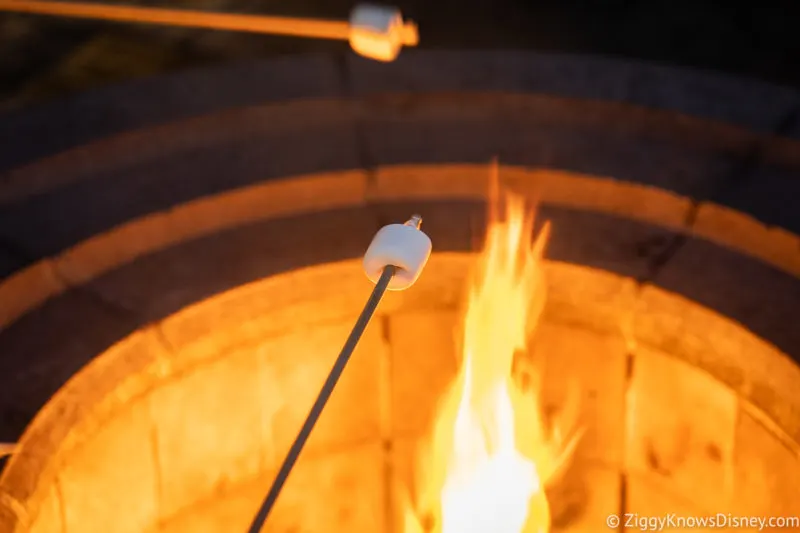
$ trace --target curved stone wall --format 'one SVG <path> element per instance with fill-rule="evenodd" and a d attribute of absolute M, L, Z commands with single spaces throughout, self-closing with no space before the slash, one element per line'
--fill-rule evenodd
<path fill-rule="evenodd" d="M 180 73 L 87 92 L 30 110 L 7 114 L 0 125 L 0 146 L 15 146 L 1 154 L 0 167 L 4 171 L 113 135 L 226 110 L 303 99 L 363 97 L 374 93 L 477 92 L 560 95 L 574 99 L 615 102 L 662 110 L 726 123 L 751 131 L 800 138 L 800 124 L 796 115 L 800 101 L 797 90 L 703 71 L 608 58 L 523 51 L 431 51 L 405 50 L 396 62 L 382 65 L 353 55 L 342 58 L 320 55 L 297 56 Z M 38 142 L 18 142 L 34 138 Z"/>
<path fill-rule="evenodd" d="M 360 256 L 373 231 L 386 221 L 400 219 L 420 210 L 439 250 L 469 251 L 479 239 L 483 224 L 481 199 L 488 168 L 463 166 L 454 168 L 391 168 L 272 182 L 197 201 L 117 227 L 8 278 L 1 288 L 6 327 L 0 334 L 4 349 L 4 375 L 16 377 L 3 390 L 7 440 L 14 440 L 40 406 L 73 374 L 95 355 L 140 326 L 158 320 L 191 303 L 240 284 L 294 268 Z M 549 255 L 554 259 L 601 268 L 658 285 L 695 300 L 734 319 L 791 355 L 797 354 L 797 329 L 780 317 L 791 316 L 797 301 L 797 238 L 784 231 L 760 225 L 744 216 L 707 203 L 694 207 L 688 199 L 639 186 L 559 172 L 503 170 L 503 179 L 522 193 L 544 195 L 544 213 L 556 226 Z M 739 221 L 732 233 L 727 219 Z M 698 213 L 687 226 L 688 211 Z"/>
<path fill-rule="evenodd" d="M 15 441 L 48 399 L 94 357 L 143 327 L 161 331 L 166 318 L 189 305 L 242 285 L 299 268 L 359 257 L 377 227 L 420 210 L 439 252 L 473 250 L 483 228 L 482 198 L 489 158 L 500 155 L 503 180 L 512 188 L 543 199 L 542 216 L 554 221 L 550 260 L 586 266 L 623 277 L 644 305 L 639 326 L 666 353 L 680 356 L 713 376 L 778 427 L 791 451 L 800 434 L 799 400 L 792 393 L 794 364 L 779 372 L 743 356 L 753 350 L 736 327 L 718 336 L 684 328 L 704 323 L 706 311 L 675 311 L 676 300 L 689 299 L 734 321 L 790 357 L 800 359 L 800 332 L 791 324 L 800 300 L 800 221 L 792 201 L 799 194 L 800 150 L 796 135 L 796 92 L 666 69 L 596 60 L 520 55 L 430 53 L 412 56 L 387 70 L 358 62 L 344 66 L 312 58 L 291 67 L 285 62 L 215 78 L 222 88 L 162 99 L 157 95 L 183 95 L 202 72 L 146 84 L 138 97 L 135 88 L 120 88 L 50 108 L 50 114 L 14 118 L 18 134 L 41 131 L 43 117 L 56 121 L 32 151 L 5 151 L 0 200 L 0 269 L 7 276 L 0 286 L 1 441 Z M 14 507 L 46 500 L 33 473 L 46 467 L 49 455 L 28 449 L 13 460 L 2 477 L 0 524 L 16 523 Z M 50 439 L 58 450 L 67 436 L 47 426 L 44 412 L 22 440 Z M 61 393 L 55 411 L 64 422 L 84 420 L 85 405 Z M 747 474 L 768 481 L 771 470 L 762 464 Z M 664 335 L 663 323 L 683 316 L 672 334 Z M 289 80 L 303 80 L 307 89 L 290 90 Z M 96 393 L 113 397 L 112 381 Z M 272 94 L 257 91 L 281 79 Z M 438 295 L 419 291 L 420 300 Z"/>
<path fill-rule="evenodd" d="M 250 283 L 191 306 L 120 341 L 78 373 L 42 411 L 28 431 L 0 487 L 19 507 L 16 531 L 181 532 L 244 530 L 370 288 L 355 260 L 302 269 Z M 683 515 L 789 516 L 797 512 L 795 497 L 800 469 L 800 445 L 749 399 L 754 391 L 768 389 L 780 400 L 792 399 L 800 371 L 786 356 L 722 316 L 652 286 L 638 291 L 634 280 L 572 264 L 548 264 L 549 297 L 543 320 L 530 346 L 544 379 L 543 400 L 548 412 L 563 410 L 567 391 L 580 389 L 580 425 L 587 430 L 571 475 L 551 496 L 559 531 L 592 531 L 605 526 L 605 517 L 621 509 L 644 516 Z M 443 252 L 434 256 L 424 278 L 413 291 L 388 295 L 325 412 L 270 522 L 270 531 L 319 530 L 389 530 L 398 523 L 400 491 L 413 486 L 412 461 L 416 446 L 428 431 L 436 401 L 455 374 L 457 315 L 471 256 Z M 797 408 L 781 401 L 770 407 Z"/>
<path fill-rule="evenodd" d="M 150 491 L 131 526 L 173 528 L 194 503 L 252 485 L 271 472 L 270 462 L 257 462 L 238 473 L 227 470 L 250 457 L 236 431 L 224 424 L 215 435 L 172 434 L 176 421 L 153 425 L 166 413 L 185 413 L 190 405 L 206 405 L 197 414 L 252 430 L 253 420 L 238 419 L 201 402 L 203 396 L 228 397 L 230 393 L 208 391 L 225 383 L 243 391 L 248 366 L 213 386 L 214 369 L 197 393 L 191 385 L 192 368 L 229 360 L 252 361 L 261 340 L 274 337 L 281 351 L 294 354 L 333 349 L 337 332 L 342 337 L 369 288 L 354 265 L 321 268 L 259 280 L 263 276 L 360 254 L 380 221 L 402 218 L 412 211 L 426 212 L 426 228 L 440 250 L 467 250 L 480 238 L 488 167 L 464 165 L 380 168 L 369 187 L 364 173 L 352 172 L 289 179 L 200 200 L 128 224 L 101 235 L 7 281 L 0 290 L 15 291 L 18 319 L 4 332 L 11 335 L 28 319 L 44 320 L 35 304 L 61 302 L 61 315 L 50 315 L 51 325 L 72 316 L 86 286 L 105 305 L 141 310 L 148 326 L 93 363 L 47 406 L 23 437 L 21 450 L 2 479 L 5 494 L 24 508 L 28 526 L 60 519 L 68 530 L 85 529 L 89 515 L 104 532 L 118 526 L 116 514 L 100 519 L 113 487 Z M 641 380 L 669 377 L 669 390 L 685 388 L 710 410 L 688 422 L 732 463 L 735 438 L 716 426 L 707 426 L 706 417 L 722 417 L 734 432 L 739 420 L 756 417 L 747 432 L 759 436 L 765 431 L 782 461 L 796 456 L 800 429 L 800 401 L 794 393 L 800 370 L 785 356 L 737 325 L 652 285 L 666 271 L 691 290 L 697 286 L 697 249 L 709 251 L 701 259 L 717 279 L 736 275 L 739 264 L 749 265 L 747 282 L 764 284 L 784 280 L 780 290 L 758 295 L 759 301 L 777 302 L 797 285 L 796 236 L 764 227 L 740 214 L 712 205 L 702 205 L 696 226 L 684 226 L 689 200 L 657 189 L 561 172 L 504 168 L 500 177 L 510 189 L 543 201 L 542 214 L 555 224 L 549 257 L 625 275 L 628 279 L 569 272 L 569 267 L 556 268 L 550 273 L 553 290 L 548 321 L 585 332 L 565 335 L 589 338 L 582 347 L 589 361 L 576 361 L 572 368 L 593 368 L 595 348 L 609 342 L 617 348 L 601 365 L 619 401 L 637 386 L 625 376 L 625 358 L 642 353 Z M 435 260 L 423 284 L 386 302 L 388 327 L 405 327 L 421 333 L 444 320 L 452 327 L 465 268 L 437 271 Z M 111 334 L 127 336 L 123 329 L 104 331 L 84 315 L 69 323 L 69 329 L 49 331 L 49 341 L 59 348 L 61 375 L 72 374 L 95 357 Z M 626 417 L 605 406 L 600 421 L 613 420 L 600 434 L 617 434 L 589 445 L 588 459 L 610 462 L 612 469 L 601 475 L 611 487 L 628 462 L 646 473 L 657 468 L 647 463 L 654 451 L 639 443 L 639 456 L 620 457 Z M 125 416 L 152 388 L 147 379 L 168 380 L 170 375 L 186 376 L 185 392 L 160 401 L 148 400 L 136 421 Z M 346 441 L 324 443 L 321 449 L 370 440 L 376 425 L 342 413 L 333 424 Z M 639 253 L 639 246 L 665 247 L 677 234 L 696 250 L 667 267 L 652 264 L 653 253 Z M 768 310 L 757 306 L 742 324 L 772 323 L 766 339 L 783 342 L 792 356 L 797 353 L 783 322 L 763 319 Z M 419 421 L 397 435 L 401 464 L 427 419 L 396 412 L 398 422 Z M 682 489 L 668 485 L 655 496 L 642 487 L 631 493 L 630 506 L 651 505 L 654 497 L 674 503 Z M 717 311 L 729 315 L 753 305 L 756 294 L 721 294 Z M 74 281 L 26 300 L 25 287 L 45 288 L 36 277 L 49 270 Z M 745 466 L 743 476 L 761 475 L 783 494 L 793 486 L 785 479 L 774 480 L 774 463 Z M 105 448 L 125 456 L 113 473 L 89 470 Z M 165 474 L 160 468 L 178 468 L 190 442 L 207 442 L 187 467 L 198 472 Z M 451 336 L 431 342 L 432 333 L 413 335 L 424 344 L 395 348 L 401 354 L 424 354 L 428 342 L 444 347 Z M 664 400 L 654 382 L 645 382 L 646 421 Z M 666 434 L 688 423 L 665 416 L 667 429 L 647 423 L 639 438 L 651 431 Z M 44 488 L 73 480 L 75 495 L 48 496 Z M 144 453 L 154 477 L 141 477 L 133 458 Z M 246 286 L 166 317 L 193 302 L 242 284 Z M 243 396 L 242 401 L 286 411 L 285 404 Z M 324 369 L 324 359 L 312 358 L 301 372 L 311 383 L 310 368 Z M 317 328 L 325 341 L 316 348 L 290 344 L 309 341 Z M 715 377 L 714 385 L 693 385 L 692 372 Z M 725 217 L 736 219 L 745 231 L 723 232 Z M 71 508 L 63 518 L 46 518 L 52 505 Z M 36 403 L 29 382 L 14 395 Z M 270 441 L 269 449 L 284 449 L 292 432 L 285 428 L 281 443 Z M 68 352 L 64 345 L 75 339 L 95 339 Z M 298 407 L 282 427 L 292 427 L 305 410 Z M 237 514 L 221 502 L 211 511 L 222 515 Z M 231 437 L 234 449 L 218 448 L 223 433 Z M 413 398 L 400 404 L 431 405 L 432 399 Z M 611 503 L 605 501 L 589 520 L 592 525 Z M 432 369 L 432 379 L 446 381 L 449 372 Z M 600 341 L 595 334 L 613 332 L 617 341 Z M 58 374 L 39 380 L 44 386 L 57 384 Z M 574 350 L 554 348 L 557 361 Z M 733 414 L 740 404 L 748 410 L 746 418 Z M 253 506 L 254 490 L 239 504 Z M 171 441 L 175 455 L 157 447 Z M 124 480 L 127 474 L 141 480 L 138 486 Z M 147 448 L 141 447 L 145 433 L 152 436 Z M 641 481 L 646 488 L 655 481 L 646 476 Z M 289 511 L 287 528 L 298 518 Z M 175 483 L 186 483 L 183 497 Z M 378 411 L 360 409 L 368 418 Z M 689 463 L 692 470 L 708 463 Z M 199 481 L 203 471 L 212 481 Z M 98 500 L 78 495 L 104 495 Z M 717 501 L 704 508 L 720 509 Z M 708 287 L 712 277 L 699 279 Z M 628 424 L 637 419 L 629 410 Z M 696 483 L 691 475 L 681 483 Z"/>

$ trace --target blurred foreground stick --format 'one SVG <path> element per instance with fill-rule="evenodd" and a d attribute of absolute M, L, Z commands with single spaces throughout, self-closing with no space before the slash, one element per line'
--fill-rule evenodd
<path fill-rule="evenodd" d="M 400 11 L 394 8 L 365 4 L 355 6 L 348 21 L 338 21 L 301 18 L 219 13 L 130 6 L 54 1 L 20 0 L 0 0 L 0 11 L 78 18 L 199 28 L 313 38 L 349 41 L 354 51 L 366 57 L 381 61 L 393 61 L 403 46 L 414 46 L 418 44 L 417 26 L 412 22 L 404 22 Z"/>

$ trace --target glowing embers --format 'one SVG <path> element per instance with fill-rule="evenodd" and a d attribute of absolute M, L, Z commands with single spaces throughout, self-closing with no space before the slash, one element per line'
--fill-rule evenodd
<path fill-rule="evenodd" d="M 416 505 L 405 512 L 405 533 L 428 531 L 439 533 L 545 533 L 550 530 L 550 510 L 544 488 L 546 483 L 554 479 L 574 450 L 579 435 L 563 431 L 564 426 L 546 424 L 540 406 L 536 372 L 531 386 L 522 388 L 513 371 L 516 355 L 525 354 L 528 341 L 538 322 L 546 299 L 546 287 L 541 259 L 549 237 L 548 223 L 533 239 L 535 211 L 526 207 L 523 199 L 509 193 L 501 195 L 498 190 L 497 166 L 494 166 L 490 182 L 489 215 L 486 242 L 471 283 L 461 339 L 461 363 L 458 375 L 443 399 L 427 446 L 420 451 L 415 483 L 417 491 Z M 431 524 L 422 525 L 419 516 L 432 516 Z"/>

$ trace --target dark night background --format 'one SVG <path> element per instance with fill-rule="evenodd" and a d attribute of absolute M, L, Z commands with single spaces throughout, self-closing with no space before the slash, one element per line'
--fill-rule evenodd
<path fill-rule="evenodd" d="M 642 59 L 650 61 L 712 70 L 800 87 L 800 0 L 765 3 L 645 0 L 397 0 L 405 16 L 419 23 L 422 48 L 517 48 Z M 329 51 L 335 53 L 347 52 L 345 43 L 197 30 L 134 25 L 0 13 L 0 109 L 18 108 L 83 89 L 173 70 L 294 53 Z M 261 13 L 345 19 L 355 2 L 348 0 L 179 0 L 172 2 L 159 0 L 138 2 L 143 5 L 243 13 Z"/>

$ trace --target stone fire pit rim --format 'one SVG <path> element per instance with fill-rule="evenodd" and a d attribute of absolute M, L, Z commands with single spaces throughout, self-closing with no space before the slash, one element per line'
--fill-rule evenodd
<path fill-rule="evenodd" d="M 311 98 L 342 98 L 380 93 L 476 91 L 555 94 L 567 97 L 634 104 L 728 123 L 750 130 L 800 139 L 800 121 L 796 118 L 800 102 L 800 90 L 750 79 L 701 70 L 606 57 L 511 50 L 406 50 L 395 63 L 379 64 L 350 55 L 340 56 L 309 54 L 184 71 L 91 90 L 45 104 L 0 115 L 0 146 L 14 146 L 0 153 L 0 173 L 86 143 L 123 132 L 231 109 L 282 101 Z"/>
<path fill-rule="evenodd" d="M 207 305 L 236 299 L 236 293 L 261 292 L 278 294 L 281 284 L 295 276 L 312 281 L 317 277 L 340 278 L 347 272 L 345 287 L 367 286 L 357 268 L 358 258 L 303 269 L 278 275 L 199 302 L 166 319 L 163 323 L 149 325 L 122 339 L 83 369 L 61 390 L 36 417 L 20 442 L 22 453 L 0 477 L 6 500 L 23 509 L 21 518 L 35 519 L 41 500 L 47 496 L 38 490 L 41 482 L 52 482 L 71 452 L 81 447 L 84 439 L 91 439 L 111 421 L 129 410 L 126 401 L 139 401 L 152 391 L 135 379 L 152 380 L 157 388 L 172 379 L 181 379 L 193 369 L 210 365 L 238 349 L 246 348 L 248 344 L 224 348 L 215 345 L 207 346 L 208 331 L 194 339 L 186 338 L 187 362 L 173 362 L 174 335 L 193 334 L 192 322 L 198 313 L 207 313 Z M 590 268 L 578 267 L 598 291 L 588 298 L 608 296 L 609 292 L 624 306 L 628 297 L 635 297 L 633 280 Z M 740 408 L 774 432 L 796 455 L 800 447 L 776 422 L 742 398 Z M 458 279 L 450 269 L 452 265 L 462 265 L 470 254 L 460 253 L 441 253 L 436 262 L 437 276 L 450 280 Z M 408 301 L 402 299 L 384 306 L 380 314 L 417 309 L 421 301 L 416 297 Z M 650 286 L 641 301 L 657 302 L 662 301 L 678 302 L 681 298 Z M 787 365 L 779 351 L 765 345 L 767 364 Z M 570 276 L 577 266 L 566 264 L 552 264 L 548 268 L 559 277 L 565 273 Z M 48 429 L 66 419 L 75 420 L 76 426 L 53 433 Z M 90 401 L 85 405 L 77 405 L 73 398 L 88 394 Z M 718 378 L 705 369 L 694 368 L 710 378 Z M 355 296 L 343 306 L 357 308 Z M 587 313 L 601 312 L 606 303 L 601 301 L 601 305 Z M 341 320 L 341 316 L 333 316 L 327 318 L 332 324 Z M 622 331 L 614 333 L 613 328 L 605 334 L 618 337 Z M 792 366 L 790 374 L 800 374 L 800 369 Z M 295 297 L 284 291 L 284 298 L 290 301 Z M 568 294 L 576 289 L 562 284 Z M 642 345 L 645 354 L 652 349 L 649 345 Z M 126 364 L 132 368 L 130 375 L 124 372 Z M 27 451 L 26 444 L 39 443 Z M 98 379 L 103 381 L 104 387 L 97 388 Z M 688 302 L 690 307 L 700 309 L 699 305 Z M 115 385 L 121 385 L 121 391 L 114 390 Z M 753 336 L 757 346 L 762 342 Z M 0 526 L 5 517 L 0 513 Z M 726 321 L 725 316 L 713 319 Z"/>
<path fill-rule="evenodd" d="M 41 260 L 0 281 L 0 330 L 49 299 L 74 287 L 79 287 L 121 266 L 179 243 L 247 224 L 317 210 L 367 206 L 381 202 L 450 199 L 483 201 L 489 166 L 472 164 L 424 165 L 387 165 L 368 171 L 354 169 L 287 177 L 190 201 L 165 211 L 137 218 L 78 243 L 61 253 Z M 800 259 L 794 251 L 800 244 L 800 237 L 788 231 L 766 225 L 743 213 L 709 202 L 694 204 L 687 198 L 673 192 L 639 184 L 554 169 L 517 167 L 501 164 L 501 180 L 515 191 L 534 196 L 544 192 L 540 199 L 545 204 L 619 216 L 709 240 L 800 278 Z M 326 192 L 310 195 L 303 192 L 310 188 Z M 186 224 L 190 220 L 204 220 L 203 224 Z"/>

